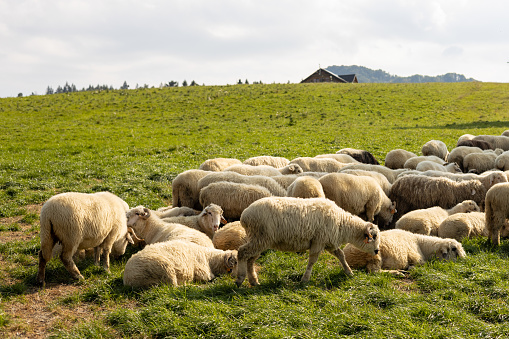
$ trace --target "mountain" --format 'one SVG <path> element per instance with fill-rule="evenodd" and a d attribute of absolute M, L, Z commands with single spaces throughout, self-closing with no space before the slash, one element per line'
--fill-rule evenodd
<path fill-rule="evenodd" d="M 329 71 L 338 75 L 345 74 L 356 74 L 357 78 L 360 83 L 413 83 L 436 82 L 466 82 L 477 81 L 471 77 L 467 79 L 464 75 L 455 73 L 448 73 L 443 75 L 433 76 L 425 76 L 416 74 L 408 77 L 402 77 L 390 74 L 382 70 L 373 70 L 366 67 L 353 65 L 351 66 L 337 66 L 336 65 L 325 68 Z"/>

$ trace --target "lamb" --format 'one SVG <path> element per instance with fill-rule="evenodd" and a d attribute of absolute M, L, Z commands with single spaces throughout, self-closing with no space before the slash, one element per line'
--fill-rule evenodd
<path fill-rule="evenodd" d="M 60 258 L 65 267 L 74 279 L 84 279 L 73 260 L 73 255 L 79 250 L 83 249 L 94 248 L 95 264 L 99 264 L 102 254 L 102 266 L 109 273 L 109 254 L 120 255 L 124 254 L 127 244 L 134 244 L 127 226 L 125 216 L 128 206 L 121 198 L 109 192 L 100 192 L 91 194 L 74 192 L 68 192 L 55 195 L 45 202 L 40 213 L 40 230 L 41 248 L 39 252 L 39 264 L 37 282 L 45 286 L 45 270 L 47 262 L 51 259 L 53 248 L 56 243 L 61 243 L 62 247 Z"/>
<path fill-rule="evenodd" d="M 247 235 L 245 230 L 241 225 L 240 221 L 235 221 L 225 225 L 216 232 L 212 240 L 214 247 L 218 249 L 225 250 L 238 250 L 240 246 L 247 242 Z"/>
<path fill-rule="evenodd" d="M 236 172 L 228 171 L 223 172 L 211 173 L 199 180 L 198 185 L 198 189 L 200 190 L 212 183 L 216 182 L 225 181 L 229 182 L 256 185 L 264 187 L 268 189 L 272 195 L 277 196 L 286 196 L 286 190 L 273 179 L 276 177 L 270 177 L 259 175 L 255 175 L 251 176 L 247 175 L 243 175 Z"/>
<path fill-rule="evenodd" d="M 491 143 L 481 140 L 465 140 L 457 143 L 456 147 L 464 146 L 471 147 L 477 147 L 483 150 L 495 149 Z"/>
<path fill-rule="evenodd" d="M 445 143 L 439 140 L 430 140 L 424 144 L 421 150 L 423 156 L 429 156 L 431 155 L 436 156 L 443 160 L 446 160 L 449 152 Z"/>
<path fill-rule="evenodd" d="M 287 196 L 291 197 L 306 198 L 325 198 L 325 194 L 323 190 L 322 186 L 318 179 L 308 176 L 301 176 L 296 179 L 288 188 L 287 192 Z"/>
<path fill-rule="evenodd" d="M 493 145 L 494 149 L 499 148 L 505 151 L 509 151 L 509 137 L 502 135 L 496 136 L 498 135 L 477 135 L 479 136 L 475 136 L 472 140 L 480 140 L 485 141 Z"/>
<path fill-rule="evenodd" d="M 127 225 L 133 228 L 137 235 L 142 238 L 146 244 L 151 244 L 173 240 L 184 240 L 195 243 L 201 246 L 208 247 L 214 247 L 214 246 L 211 240 L 207 235 L 200 231 L 181 224 L 164 222 L 156 213 L 141 205 L 127 211 L 125 214 L 127 219 Z"/>
<path fill-rule="evenodd" d="M 375 165 L 379 165 L 379 163 L 375 157 L 369 152 L 364 150 L 349 148 L 345 148 L 335 152 L 338 154 L 347 154 L 353 157 L 357 161 L 362 163 Z"/>
<path fill-rule="evenodd" d="M 209 159 L 203 162 L 199 167 L 200 170 L 209 171 L 213 171 L 217 172 L 222 171 L 228 167 L 234 165 L 242 164 L 243 163 L 239 160 L 234 158 L 212 158 L 214 159 Z"/>
<path fill-rule="evenodd" d="M 438 157 L 433 155 L 428 155 L 430 156 L 421 156 L 413 157 L 407 160 L 404 165 L 404 168 L 411 169 L 416 169 L 417 166 L 420 162 L 425 161 L 431 161 L 441 165 L 443 165 L 447 163 L 442 159 Z"/>
<path fill-rule="evenodd" d="M 162 219 L 163 221 L 171 223 L 176 223 L 184 225 L 202 232 L 206 234 L 211 240 L 214 234 L 219 228 L 221 222 L 225 224 L 227 223 L 223 216 L 223 212 L 222 208 L 218 205 L 213 203 L 204 204 L 205 207 L 199 215 L 191 216 L 170 217 Z"/>
<path fill-rule="evenodd" d="M 307 268 L 302 278 L 303 283 L 309 281 L 313 265 L 317 260 L 322 250 L 327 250 L 338 258 L 345 272 L 349 276 L 353 275 L 352 271 L 345 260 L 341 246 L 346 243 L 350 243 L 362 250 L 373 255 L 378 254 L 379 236 L 379 230 L 377 226 L 345 211 L 328 199 L 321 198 L 303 199 L 288 197 L 270 197 L 257 200 L 243 212 L 240 221 L 245 230 L 249 241 L 238 249 L 238 262 L 236 283 L 239 288 L 247 274 L 249 283 L 253 286 L 259 284 L 254 267 L 255 261 L 264 250 L 269 249 L 297 252 L 303 252 L 309 249 L 309 256 Z"/>
<path fill-rule="evenodd" d="M 416 169 L 418 171 L 424 171 L 431 170 L 445 172 L 454 173 L 461 172 L 461 167 L 460 169 L 459 165 L 454 162 L 441 165 L 435 162 L 431 161 L 422 161 L 417 164 Z"/>
<path fill-rule="evenodd" d="M 223 208 L 224 216 L 228 221 L 239 220 L 240 217 L 244 209 L 248 207 L 250 204 L 259 199 L 272 196 L 269 190 L 261 186 L 227 182 L 218 182 L 209 184 L 200 191 L 200 202 L 206 205 L 212 203 L 219 205 Z"/>
<path fill-rule="evenodd" d="M 336 153 L 332 154 L 320 154 L 315 156 L 315 158 L 331 158 L 341 163 L 359 163 L 359 161 L 358 161 L 351 156 L 347 154 L 341 154 Z"/>
<path fill-rule="evenodd" d="M 480 210 L 478 205 L 472 200 L 466 200 L 449 209 L 444 209 L 438 206 L 422 209 L 410 211 L 404 215 L 396 222 L 395 227 L 397 229 L 402 229 L 414 233 L 434 236 L 438 236 L 438 229 L 440 225 L 447 217 L 457 213 L 479 212 Z"/>
<path fill-rule="evenodd" d="M 469 213 L 458 213 L 448 217 L 439 225 L 437 235 L 442 238 L 451 238 L 460 241 L 466 238 L 472 238 L 478 236 L 489 236 L 488 231 L 486 228 L 485 217 L 485 213 L 481 212 L 471 212 Z"/>
<path fill-rule="evenodd" d="M 211 171 L 207 171 L 196 169 L 191 169 L 178 174 L 176 178 L 172 182 L 172 206 L 177 207 L 186 206 L 201 211 L 203 208 L 199 201 L 198 181 L 209 173 L 213 173 Z"/>
<path fill-rule="evenodd" d="M 371 177 L 376 180 L 386 195 L 388 196 L 390 192 L 392 185 L 387 178 L 387 177 L 382 174 L 378 172 L 365 170 L 361 170 L 345 169 L 347 170 L 342 170 L 341 173 L 352 174 L 352 175 L 363 176 L 367 176 Z"/>
<path fill-rule="evenodd" d="M 389 151 L 386 155 L 385 160 L 384 162 L 387 167 L 391 169 L 399 169 L 404 168 L 404 166 L 405 162 L 409 159 L 418 156 L 414 153 L 403 149 L 396 149 Z"/>
<path fill-rule="evenodd" d="M 380 232 L 380 250 L 378 254 L 374 256 L 361 251 L 350 244 L 346 245 L 343 251 L 347 262 L 353 269 L 366 268 L 368 272 L 372 273 L 386 271 L 395 274 L 401 274 L 400 270 L 407 270 L 417 265 L 421 265 L 434 258 L 446 261 L 454 261 L 458 258 L 465 258 L 466 254 L 461 244 L 457 241 L 453 239 L 446 239 L 418 234 L 416 234 L 403 230 L 393 229 Z"/>
<path fill-rule="evenodd" d="M 463 171 L 464 171 L 463 164 L 463 160 L 466 155 L 472 153 L 482 153 L 482 149 L 478 147 L 459 146 L 453 149 L 452 149 L 448 156 L 448 162 L 454 162 L 458 164 L 462 170 Z"/>
<path fill-rule="evenodd" d="M 495 164 L 496 168 L 501 169 L 499 170 L 505 171 L 509 170 L 509 151 L 506 151 L 499 155 L 498 155 L 496 159 L 495 160 Z"/>
<path fill-rule="evenodd" d="M 487 151 L 480 153 L 473 153 L 465 155 L 463 159 L 463 168 L 465 172 L 471 172 L 479 174 L 496 168 L 495 162 L 498 155 L 494 151 L 486 152 Z"/>
<path fill-rule="evenodd" d="M 254 166 L 265 165 L 271 166 L 277 168 L 282 168 L 288 165 L 289 164 L 289 160 L 283 157 L 267 156 L 257 156 L 245 160 L 242 164 L 250 165 Z"/>
<path fill-rule="evenodd" d="M 231 171 L 236 172 L 240 174 L 247 175 L 256 175 L 271 176 L 269 177 L 291 174 L 296 174 L 304 172 L 298 165 L 290 164 L 282 168 L 277 169 L 277 168 L 271 166 L 261 165 L 255 166 L 242 164 L 240 165 L 234 165 L 227 168 L 223 171 Z"/>
<path fill-rule="evenodd" d="M 338 172 L 342 172 L 348 170 L 361 170 L 374 171 L 383 174 L 388 180 L 391 184 L 397 179 L 398 175 L 409 170 L 404 168 L 402 169 L 391 169 L 385 166 L 380 165 L 362 164 L 348 164 Z"/>
<path fill-rule="evenodd" d="M 331 173 L 319 179 L 326 197 L 334 202 L 340 207 L 353 214 L 358 215 L 365 214 L 368 221 L 373 222 L 376 215 L 380 222 L 383 226 L 389 225 L 392 220 L 393 216 L 396 211 L 396 206 L 385 194 L 378 183 L 373 178 L 364 176 L 358 176 L 342 173 Z"/>
<path fill-rule="evenodd" d="M 169 217 L 184 216 L 188 216 L 197 215 L 201 213 L 201 211 L 196 210 L 189 207 L 184 206 L 180 207 L 166 206 L 168 207 L 162 207 L 157 209 L 154 213 L 161 218 Z"/>
<path fill-rule="evenodd" d="M 402 215 L 412 210 L 421 209 L 437 206 L 447 209 L 451 208 L 464 200 L 474 200 L 481 209 L 484 205 L 484 198 L 487 190 L 483 184 L 478 180 L 468 180 L 457 182 L 447 178 L 437 177 L 430 177 L 418 175 L 409 175 L 398 178 L 393 184 L 389 198 L 397 204 L 398 210 L 394 220 L 397 220 Z"/>
<path fill-rule="evenodd" d="M 290 164 L 295 164 L 300 166 L 304 172 L 336 172 L 347 164 L 339 162 L 337 160 L 330 158 L 323 158 L 301 157 L 290 160 Z"/>
<path fill-rule="evenodd" d="M 200 282 L 207 282 L 213 280 L 216 276 L 229 273 L 237 266 L 237 251 L 224 251 L 212 248 L 201 246 L 190 242 L 178 240 L 174 240 L 148 245 L 142 250 L 133 255 L 126 263 L 123 275 L 123 283 L 127 286 L 142 288 L 160 284 L 169 284 L 176 286 L 195 281 Z"/>
<path fill-rule="evenodd" d="M 491 187 L 486 194 L 486 201 L 485 214 L 486 226 L 492 245 L 496 246 L 500 246 L 500 233 L 504 226 L 509 215 L 509 183 L 500 183 Z"/>

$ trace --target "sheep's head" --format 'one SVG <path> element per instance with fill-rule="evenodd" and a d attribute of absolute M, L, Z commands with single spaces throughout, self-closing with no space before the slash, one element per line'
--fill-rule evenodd
<path fill-rule="evenodd" d="M 472 212 L 479 212 L 480 210 L 479 206 L 477 204 L 474 200 L 466 200 L 461 203 L 464 207 L 464 209 L 465 213 Z"/>
<path fill-rule="evenodd" d="M 147 220 L 150 216 L 151 214 L 149 209 L 144 207 L 140 205 L 127 211 L 126 213 L 127 223 L 128 226 L 132 226 L 136 228 L 135 224 L 140 220 Z M 139 232 L 141 230 L 135 229 Z"/>
<path fill-rule="evenodd" d="M 136 240 L 139 244 L 142 240 L 143 239 L 138 238 L 136 234 L 132 228 L 128 226 L 126 233 L 120 236 L 113 244 L 111 251 L 112 256 L 114 257 L 118 257 L 124 254 L 126 249 L 127 245 L 130 244 L 134 245 Z"/>
<path fill-rule="evenodd" d="M 223 211 L 221 207 L 215 204 L 210 204 L 206 206 L 200 214 L 200 224 L 208 230 L 213 233 L 219 229 L 220 223 L 226 224 L 227 222 L 223 216 Z"/>
<path fill-rule="evenodd" d="M 508 180 L 507 175 L 503 172 L 495 172 L 488 175 L 490 176 L 489 185 L 490 187 L 494 185 L 499 183 L 508 182 Z"/>
<path fill-rule="evenodd" d="M 371 255 L 375 255 L 379 253 L 380 237 L 380 232 L 378 226 L 369 222 L 365 223 L 364 231 L 362 235 L 362 239 L 357 239 L 361 241 L 352 242 L 352 245 L 365 252 Z"/>
<path fill-rule="evenodd" d="M 300 165 L 296 164 L 290 164 L 280 169 L 280 172 L 285 175 L 288 174 L 298 174 L 303 173 L 303 170 Z"/>
<path fill-rule="evenodd" d="M 383 223 L 383 227 L 387 227 L 392 221 L 395 213 L 397 213 L 396 205 L 396 201 L 393 202 L 389 202 L 391 203 L 387 206 L 383 206 L 379 213 L 379 218 L 382 223 Z"/>
<path fill-rule="evenodd" d="M 233 271 L 237 266 L 238 261 L 237 256 L 237 252 L 238 251 L 235 250 L 231 251 L 226 251 L 225 255 L 224 256 L 224 263 L 223 261 L 225 271 L 228 273 L 232 273 Z"/>
<path fill-rule="evenodd" d="M 448 239 L 440 248 L 437 252 L 438 259 L 446 261 L 454 261 L 458 258 L 466 258 L 466 253 L 463 248 L 461 244 L 457 241 L 453 239 Z"/>

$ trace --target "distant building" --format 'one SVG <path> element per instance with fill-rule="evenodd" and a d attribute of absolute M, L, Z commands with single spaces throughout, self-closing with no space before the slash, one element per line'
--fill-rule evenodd
<path fill-rule="evenodd" d="M 357 80 L 356 74 L 338 75 L 331 72 L 325 69 L 320 68 L 315 72 L 309 76 L 305 79 L 300 82 L 303 83 L 320 83 L 324 82 L 345 83 L 358 83 L 358 78 Z"/>

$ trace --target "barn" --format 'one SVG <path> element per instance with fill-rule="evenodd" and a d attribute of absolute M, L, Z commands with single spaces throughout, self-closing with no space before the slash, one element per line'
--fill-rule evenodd
<path fill-rule="evenodd" d="M 344 83 L 358 83 L 358 78 L 357 80 L 356 74 L 338 75 L 331 72 L 323 68 L 319 68 L 319 69 L 305 79 L 300 82 L 303 83 L 321 83 L 325 82 Z"/>

